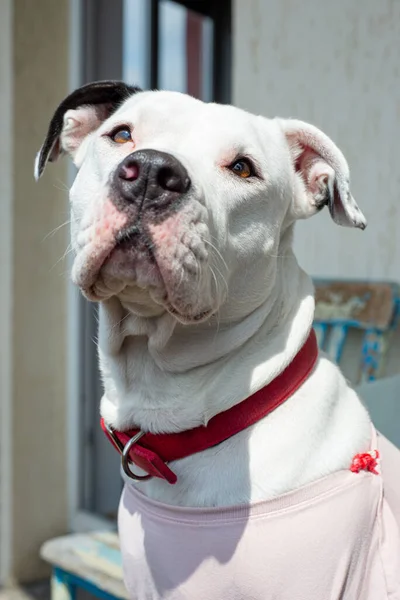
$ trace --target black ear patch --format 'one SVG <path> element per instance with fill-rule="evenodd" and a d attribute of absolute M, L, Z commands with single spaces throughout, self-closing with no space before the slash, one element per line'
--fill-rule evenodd
<path fill-rule="evenodd" d="M 41 176 L 48 161 L 52 160 L 51 154 L 57 143 L 62 131 L 64 114 L 71 109 L 75 109 L 85 105 L 95 105 L 104 104 L 110 107 L 110 115 L 118 108 L 120 104 L 130 96 L 142 90 L 139 87 L 131 86 L 119 81 L 106 80 L 90 83 L 83 86 L 74 91 L 62 101 L 56 110 L 50 122 L 46 137 L 35 161 L 35 178 L 37 179 Z"/>

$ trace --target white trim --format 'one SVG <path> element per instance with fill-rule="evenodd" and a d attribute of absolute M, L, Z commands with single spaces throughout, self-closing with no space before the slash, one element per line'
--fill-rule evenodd
<path fill-rule="evenodd" d="M 12 441 L 11 437 L 12 423 L 12 364 L 13 350 L 12 337 L 13 315 L 13 173 L 12 165 L 13 149 L 12 125 L 13 121 L 13 104 L 12 100 L 13 78 L 13 19 L 12 0 L 1 0 L 0 35 L 0 110 L 1 114 L 0 127 L 1 146 L 0 151 L 0 188 L 1 208 L 0 231 L 0 279 L 2 283 L 2 292 L 0 298 L 0 465 L 0 584 L 7 584 L 11 573 L 12 535 Z"/>
<path fill-rule="evenodd" d="M 67 301 L 67 458 L 68 480 L 68 501 L 69 523 L 70 529 L 74 529 L 74 524 L 79 505 L 79 437 L 77 426 L 80 418 L 80 395 L 81 391 L 79 377 L 79 346 L 80 314 L 80 300 L 79 293 L 68 278 Z M 69 47 L 69 89 L 73 90 L 81 85 L 82 45 L 82 0 L 70 0 Z M 68 183 L 72 183 L 74 176 L 74 167 L 70 164 L 68 172 Z M 72 259 L 69 252 L 68 267 L 70 271 Z"/>

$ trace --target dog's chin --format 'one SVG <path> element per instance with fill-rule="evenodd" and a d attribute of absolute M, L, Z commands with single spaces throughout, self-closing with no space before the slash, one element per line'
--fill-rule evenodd
<path fill-rule="evenodd" d="M 91 283 L 85 287 L 85 273 L 81 273 L 79 286 L 84 296 L 91 302 L 103 302 L 114 296 L 118 297 L 125 308 L 135 315 L 146 318 L 158 317 L 168 313 L 181 324 L 188 325 L 198 324 L 207 321 L 215 313 L 216 308 L 209 305 L 195 307 L 179 306 L 173 298 L 173 293 L 168 294 L 167 289 L 160 270 L 154 257 L 149 252 L 142 252 L 117 245 L 97 271 L 97 277 L 93 278 L 93 270 L 89 271 L 87 279 Z M 171 289 L 171 281 L 168 285 Z M 179 287 L 179 280 L 176 287 Z"/>
<path fill-rule="evenodd" d="M 80 278 L 79 286 L 87 299 L 98 302 L 106 300 L 113 296 L 127 296 L 134 301 L 136 296 L 140 296 L 140 302 L 144 302 L 142 297 L 150 293 L 159 300 L 165 300 L 165 288 L 160 271 L 153 257 L 145 250 L 117 244 L 98 268 L 93 278 L 93 270 L 89 271 L 90 277 L 85 278 L 83 273 Z M 85 279 L 90 284 L 85 285 Z"/>
<path fill-rule="evenodd" d="M 202 323 L 208 321 L 216 312 L 216 308 L 210 308 L 194 313 L 183 311 L 176 308 L 169 302 L 168 296 L 158 294 L 153 290 L 144 290 L 131 283 L 130 284 L 120 281 L 110 284 L 110 280 L 105 280 L 101 278 L 89 289 L 87 290 L 82 289 L 83 295 L 89 300 L 93 302 L 104 302 L 114 296 L 118 297 L 126 310 L 135 315 L 144 318 L 156 318 L 168 313 L 179 323 L 185 325 L 193 325 Z"/>

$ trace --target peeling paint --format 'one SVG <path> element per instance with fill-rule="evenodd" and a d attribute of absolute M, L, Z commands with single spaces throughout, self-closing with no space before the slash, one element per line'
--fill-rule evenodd
<path fill-rule="evenodd" d="M 316 307 L 315 314 L 316 319 L 320 320 L 343 319 L 355 318 L 366 305 L 366 301 L 358 298 L 351 298 L 343 303 L 342 297 L 338 295 L 331 297 L 331 303 L 325 302 L 319 302 Z"/>

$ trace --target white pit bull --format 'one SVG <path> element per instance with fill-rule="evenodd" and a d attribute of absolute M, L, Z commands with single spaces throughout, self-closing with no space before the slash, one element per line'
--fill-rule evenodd
<path fill-rule="evenodd" d="M 328 137 L 313 126 L 297 120 L 267 119 L 232 107 L 205 103 L 175 92 L 145 92 L 118 82 L 97 82 L 75 91 L 58 107 L 36 162 L 36 177 L 63 152 L 69 154 L 79 170 L 71 190 L 72 244 L 76 255 L 71 277 L 89 300 L 100 302 L 99 358 L 105 388 L 100 411 L 108 434 L 124 452 L 124 470 L 129 474 L 120 505 L 119 524 L 126 583 L 132 599 L 255 600 L 375 600 L 400 598 L 399 534 L 395 518 L 400 512 L 400 453 L 375 431 L 363 406 L 336 366 L 316 350 L 312 329 L 314 306 L 312 283 L 293 257 L 292 245 L 294 222 L 311 216 L 327 205 L 335 223 L 363 229 L 367 223 L 350 193 L 348 164 L 340 151 Z"/>

